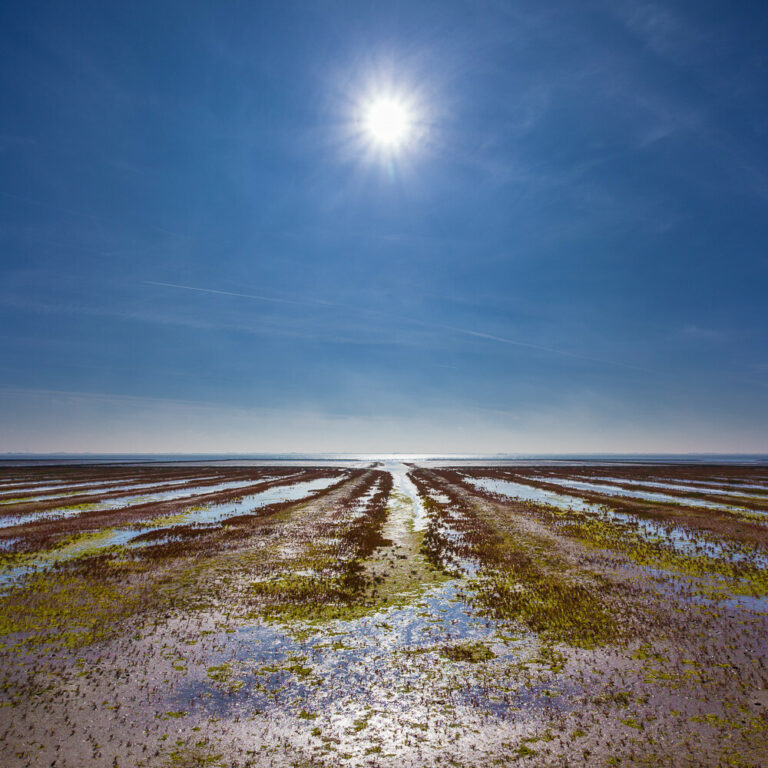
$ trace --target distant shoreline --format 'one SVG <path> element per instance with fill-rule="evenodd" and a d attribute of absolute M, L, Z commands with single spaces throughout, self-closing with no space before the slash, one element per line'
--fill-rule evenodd
<path fill-rule="evenodd" d="M 353 453 L 347 454 L 273 453 L 228 454 L 210 453 L 73 453 L 36 454 L 28 453 L 0 453 L 0 466 L 80 465 L 85 464 L 164 464 L 168 463 L 213 464 L 285 464 L 307 463 L 354 464 L 387 461 L 400 461 L 421 464 L 482 464 L 576 463 L 691 464 L 735 464 L 768 465 L 768 454 L 690 453 L 675 454 L 665 453 L 603 453 L 563 454 L 433 454 Z"/>

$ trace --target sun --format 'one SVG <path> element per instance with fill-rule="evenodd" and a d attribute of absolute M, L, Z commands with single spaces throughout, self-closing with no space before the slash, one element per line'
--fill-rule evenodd
<path fill-rule="evenodd" d="M 403 101 L 393 97 L 383 96 L 372 99 L 365 110 L 363 123 L 364 129 L 370 140 L 382 149 L 394 150 L 406 143 L 413 131 L 413 118 L 407 106 Z"/>

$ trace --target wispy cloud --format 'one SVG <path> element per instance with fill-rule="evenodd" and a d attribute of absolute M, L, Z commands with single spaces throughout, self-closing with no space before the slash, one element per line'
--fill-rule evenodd
<path fill-rule="evenodd" d="M 477 331 L 449 326 L 434 326 L 460 334 L 472 337 L 485 339 L 499 343 L 541 351 L 552 354 L 600 364 L 636 370 L 644 370 L 638 366 L 619 361 L 605 359 L 584 354 L 504 337 Z"/>
<path fill-rule="evenodd" d="M 303 306 L 340 306 L 331 302 L 318 299 L 312 299 L 296 300 L 252 294 L 205 288 L 166 282 L 145 280 L 143 284 L 174 288 L 202 293 L 244 298 L 265 302 L 283 304 L 287 304 Z"/>
<path fill-rule="evenodd" d="M 192 316 L 151 310 L 124 308 L 118 305 L 98 306 L 67 302 L 49 302 L 9 296 L 0 296 L 0 305 L 28 312 L 86 316 L 117 319 L 125 321 L 205 331 L 236 333 L 265 338 L 281 338 L 313 341 L 331 344 L 363 346 L 408 346 L 409 342 L 401 337 L 383 333 L 380 327 L 361 329 L 372 333 L 357 336 L 345 326 L 341 328 L 336 325 L 329 326 L 314 322 L 297 326 L 287 322 L 285 318 L 272 318 L 268 321 L 216 320 L 197 312 Z M 17 333 L 9 338 L 18 338 Z"/>
<path fill-rule="evenodd" d="M 339 307 L 352 312 L 389 318 L 428 329 L 445 331 L 463 336 L 482 339 L 506 345 L 535 350 L 554 355 L 605 365 L 641 370 L 638 366 L 620 361 L 611 360 L 571 351 L 474 330 L 456 327 L 366 308 L 339 304 L 317 299 L 299 301 L 205 288 L 155 281 L 143 281 L 147 284 L 170 287 L 193 291 L 264 301 L 305 306 L 328 306 Z"/>
<path fill-rule="evenodd" d="M 685 325 L 678 331 L 678 335 L 683 338 L 691 340 L 704 341 L 720 341 L 726 338 L 726 334 L 722 331 L 716 329 L 704 327 L 691 323 Z"/>
<path fill-rule="evenodd" d="M 629 0 L 617 3 L 611 0 L 610 7 L 623 21 L 629 31 L 633 34 L 650 50 L 659 56 L 680 63 L 686 63 L 695 53 L 704 42 L 705 36 L 701 30 L 692 24 L 690 20 L 666 6 L 643 0 Z"/>

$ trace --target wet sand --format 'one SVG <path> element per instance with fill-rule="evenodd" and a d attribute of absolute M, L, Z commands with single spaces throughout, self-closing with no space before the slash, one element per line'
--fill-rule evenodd
<path fill-rule="evenodd" d="M 368 467 L 15 467 L 0 478 L 0 736 L 4 766 L 692 766 L 765 766 L 768 752 L 768 470 L 758 466 L 619 465 L 420 467 L 392 461 Z"/>

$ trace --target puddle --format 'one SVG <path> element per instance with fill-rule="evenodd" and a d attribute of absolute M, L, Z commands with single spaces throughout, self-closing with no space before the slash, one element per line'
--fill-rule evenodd
<path fill-rule="evenodd" d="M 300 710 L 332 717 L 349 732 L 362 708 L 385 712 L 388 719 L 405 716 L 423 696 L 426 674 L 432 687 L 445 686 L 445 696 L 452 706 L 468 704 L 503 717 L 519 711 L 522 693 L 511 694 L 506 701 L 474 677 L 474 670 L 493 665 L 500 666 L 534 656 L 539 643 L 531 633 L 509 635 L 509 629 L 492 619 L 478 616 L 465 600 L 462 592 L 469 584 L 462 576 L 438 584 L 415 581 L 397 594 L 397 604 L 353 620 L 334 620 L 317 626 L 300 622 L 289 625 L 263 624 L 241 628 L 226 641 L 217 663 L 230 665 L 236 685 L 221 686 L 203 678 L 179 690 L 168 707 L 172 709 L 197 709 L 199 713 L 230 717 L 255 711 L 296 715 Z M 412 547 L 431 521 L 404 464 L 389 464 L 383 468 L 393 475 L 393 490 L 382 534 L 398 549 Z M 448 647 L 482 643 L 489 658 L 482 664 L 450 660 L 445 654 Z M 415 560 L 424 559 L 416 544 L 407 566 L 422 566 Z M 446 526 L 444 535 L 460 535 Z M 363 497 L 357 506 L 361 510 L 368 501 Z M 376 486 L 367 493 L 370 499 L 377 490 Z"/>
<path fill-rule="evenodd" d="M 428 493 L 431 499 L 439 504 L 445 505 L 450 503 L 450 499 L 447 495 L 433 489 L 430 489 Z"/>
<path fill-rule="evenodd" d="M 250 479 L 241 481 L 232 481 L 209 486 L 195 486 L 153 494 L 139 495 L 132 494 L 89 504 L 55 508 L 18 516 L 7 516 L 0 518 L 0 528 L 19 525 L 35 520 L 61 519 L 77 515 L 86 511 L 119 509 L 125 507 L 185 498 L 227 490 L 256 485 L 262 481 Z"/>
<path fill-rule="evenodd" d="M 667 503 L 744 513 L 760 513 L 760 510 L 753 510 L 742 507 L 720 504 L 704 500 L 696 500 L 659 493 L 629 490 L 613 486 L 566 479 L 559 477 L 548 477 L 545 482 L 569 488 L 614 496 L 621 496 L 631 498 L 636 498 L 647 501 L 657 501 L 663 503 Z"/>
<path fill-rule="evenodd" d="M 50 480 L 44 480 L 36 482 L 26 482 L 21 478 L 16 480 L 9 480 L 0 482 L 0 493 L 20 492 L 20 493 L 46 491 L 50 489 L 55 490 L 70 487 L 92 483 L 69 483 L 65 480 L 54 481 Z M 111 481 L 103 481 L 106 483 Z"/>
<path fill-rule="evenodd" d="M 408 476 L 408 467 L 402 463 L 386 462 L 383 468 L 391 474 L 393 479 L 393 490 L 410 500 L 411 508 L 410 513 L 412 517 L 411 525 L 414 531 L 422 531 L 426 530 L 428 523 L 428 517 L 422 501 L 418 493 L 416 486 Z"/>
<path fill-rule="evenodd" d="M 674 482 L 682 484 L 687 488 L 698 486 L 705 488 L 715 487 L 726 491 L 730 489 L 753 489 L 761 491 L 765 494 L 768 494 L 768 481 L 764 481 L 760 483 L 751 483 L 742 481 L 734 482 L 729 482 L 727 478 L 723 478 L 718 482 L 714 479 L 710 481 L 698 480 L 687 480 L 679 478 L 671 480 L 661 477 L 656 478 L 662 482 Z"/>
<path fill-rule="evenodd" d="M 79 491 L 72 493 L 70 489 L 81 487 L 89 487 L 94 489 L 94 493 L 108 493 L 126 490 L 130 491 L 142 489 L 179 485 L 187 483 L 195 483 L 217 478 L 215 476 L 193 477 L 180 480 L 158 481 L 135 484 L 128 482 L 121 482 L 115 485 L 114 481 L 91 483 L 81 483 L 69 485 L 57 490 L 66 490 L 66 493 L 44 494 L 40 496 L 16 496 L 12 499 L 0 501 L 0 505 L 14 503 L 29 503 L 37 501 L 43 501 L 54 500 L 58 498 L 85 494 Z"/>
<path fill-rule="evenodd" d="M 4 570 L 0 567 L 0 590 L 12 586 L 30 574 L 43 572 L 58 563 L 73 559 L 86 553 L 93 554 L 108 547 L 125 543 L 138 534 L 136 530 L 120 529 L 108 529 L 78 537 L 74 542 L 56 549 L 47 551 L 38 555 L 32 554 L 20 565 Z M 0 541 L 0 548 L 6 549 L 22 539 L 17 538 Z"/>
<path fill-rule="evenodd" d="M 220 522 L 228 517 L 250 513 L 264 506 L 275 503 L 290 501 L 295 501 L 337 483 L 341 478 L 337 476 L 329 478 L 324 478 L 267 489 L 258 493 L 247 495 L 237 499 L 217 504 L 211 504 L 186 512 L 181 524 L 210 524 Z"/>
<path fill-rule="evenodd" d="M 688 484 L 678 484 L 669 482 L 637 480 L 611 477 L 588 477 L 580 476 L 587 480 L 602 482 L 617 483 L 638 486 L 644 486 L 706 494 L 739 496 L 763 501 L 768 503 L 768 489 L 764 489 L 764 494 L 739 493 L 735 486 L 727 488 Z M 546 481 L 560 483 L 558 476 L 549 476 Z"/>
<path fill-rule="evenodd" d="M 731 482 L 748 483 L 757 480 L 763 483 L 763 488 L 767 482 L 768 484 L 768 475 L 758 476 L 754 476 L 747 477 L 719 476 L 713 476 L 713 480 L 719 480 L 725 482 Z"/>
<path fill-rule="evenodd" d="M 666 571 L 646 565 L 641 569 L 647 574 L 657 578 L 656 589 L 668 596 L 670 600 L 676 601 L 681 599 L 688 603 L 706 607 L 716 606 L 717 610 L 730 610 L 738 613 L 751 612 L 764 615 L 768 614 L 768 596 L 743 595 L 719 592 L 717 588 L 718 582 L 722 582 L 722 578 L 716 574 L 710 574 L 706 577 L 689 577 L 684 580 L 670 578 L 670 574 Z M 713 590 L 711 594 L 707 594 L 709 590 Z"/>
<path fill-rule="evenodd" d="M 579 511 L 589 512 L 600 515 L 603 509 L 598 505 L 573 496 L 557 493 L 553 491 L 541 489 L 512 481 L 489 478 L 478 478 L 465 476 L 464 481 L 486 491 L 503 495 L 513 498 Z"/>
<path fill-rule="evenodd" d="M 65 507 L 39 512 L 28 513 L 24 515 L 20 515 L 0 517 L 0 528 L 22 525 L 34 520 L 53 519 L 62 519 L 80 514 L 84 512 L 92 511 L 105 507 L 96 503 L 73 506 L 69 508 Z"/>
<path fill-rule="evenodd" d="M 668 544 L 681 554 L 688 555 L 701 555 L 741 562 L 749 562 L 759 567 L 768 567 L 768 556 L 749 550 L 741 549 L 737 545 L 709 539 L 696 532 L 674 525 L 668 525 L 611 509 L 610 507 L 589 502 L 579 498 L 510 481 L 487 478 L 466 478 L 467 482 L 481 489 L 521 500 L 550 505 L 564 509 L 570 509 L 631 526 L 644 536 L 648 541 Z"/>
<path fill-rule="evenodd" d="M 506 636 L 493 620 L 477 617 L 461 596 L 461 580 L 454 580 L 415 595 L 412 602 L 351 621 L 334 621 L 324 625 L 306 640 L 298 641 L 280 626 L 262 625 L 242 628 L 234 635 L 220 661 L 232 662 L 242 684 L 240 691 L 221 693 L 207 679 L 180 690 L 173 706 L 188 708 L 193 702 L 207 714 L 230 716 L 237 711 L 269 710 L 327 712 L 334 708 L 348 708 L 361 701 L 371 708 L 385 710 L 389 716 L 407 711 L 423 691 L 425 666 L 435 673 L 443 665 L 455 671 L 455 662 L 449 662 L 442 654 L 443 648 L 468 643 L 483 643 L 493 655 L 493 663 L 502 664 L 532 656 L 539 645 L 531 635 Z M 476 706 L 482 707 L 483 690 L 469 685 L 451 691 L 456 704 L 471 696 Z M 465 662 L 467 680 L 471 682 L 473 665 Z"/>
<path fill-rule="evenodd" d="M 164 527 L 158 525 L 132 526 L 106 529 L 76 545 L 47 552 L 25 565 L 0 572 L 0 587 L 7 587 L 35 570 L 75 557 L 85 551 L 105 550 L 110 547 L 126 545 L 135 548 L 162 543 L 175 538 L 171 532 L 165 539 L 154 539 L 150 542 L 132 542 L 137 536 Z M 211 505 L 191 510 L 186 513 L 182 511 L 173 525 L 194 523 L 213 524 L 237 514 L 245 514 L 272 503 L 297 500 L 323 489 L 338 481 L 338 477 L 313 480 L 289 486 L 277 487 L 221 504 Z M 10 549 L 20 538 L 0 540 L 0 549 Z"/>
<path fill-rule="evenodd" d="M 75 495 L 75 493 L 70 493 L 71 489 L 75 489 L 88 486 L 96 488 L 100 490 L 113 484 L 113 481 L 106 481 L 102 482 L 87 482 L 71 484 L 62 484 L 45 486 L 38 488 L 34 488 L 30 486 L 5 490 L 0 487 L 0 493 L 7 494 L 13 494 L 12 498 L 0 499 L 0 505 L 20 503 L 26 503 L 43 499 L 52 499 L 62 496 Z M 54 493 L 40 493 L 40 492 L 50 490 Z M 38 496 L 33 494 L 41 494 Z"/>

